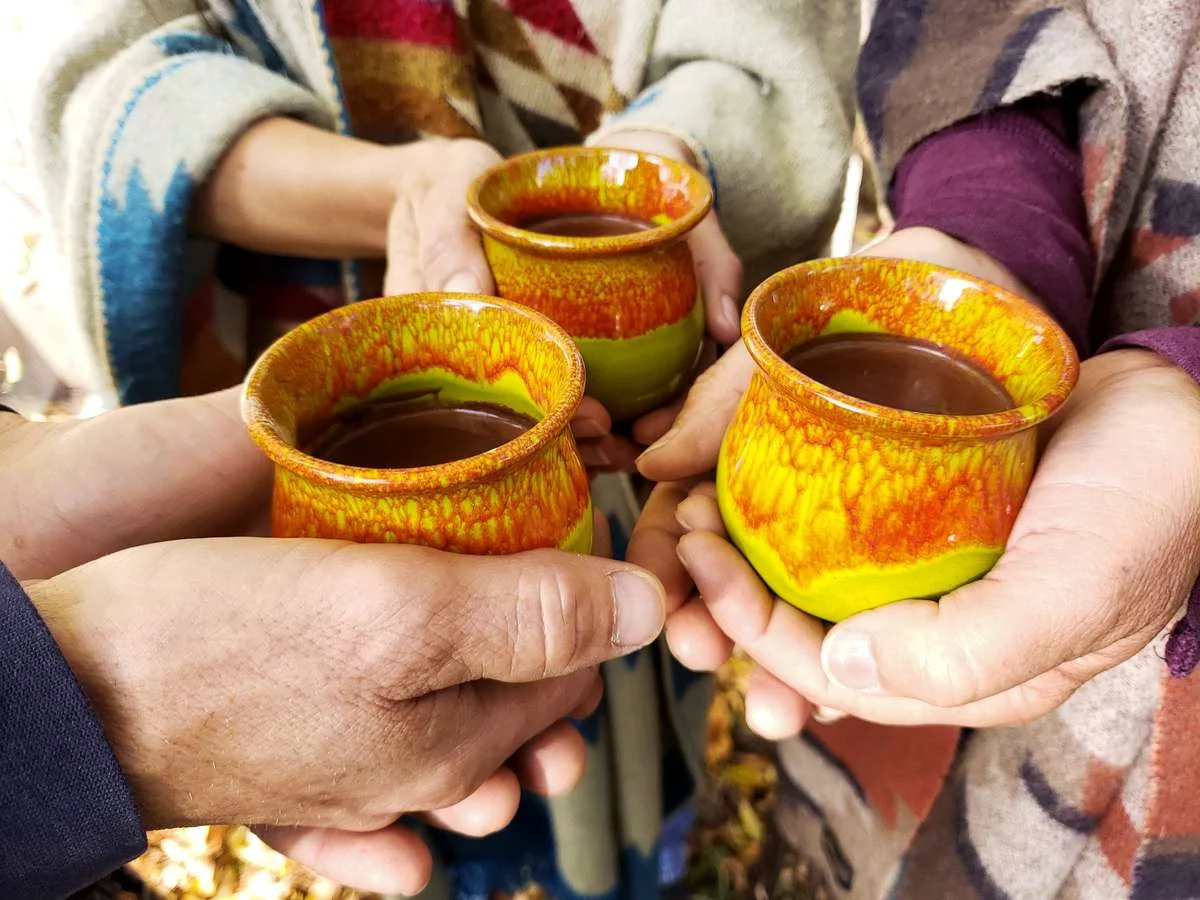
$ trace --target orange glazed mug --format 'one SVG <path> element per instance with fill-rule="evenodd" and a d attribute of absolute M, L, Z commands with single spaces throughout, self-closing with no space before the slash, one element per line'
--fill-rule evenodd
<path fill-rule="evenodd" d="M 1070 340 L 1049 316 L 1016 295 L 968 275 L 921 262 L 857 257 L 814 261 L 775 274 L 754 291 L 743 314 L 743 337 L 757 367 L 723 440 L 717 470 L 718 503 L 732 539 L 771 588 L 784 600 L 819 618 L 832 621 L 897 600 L 938 597 L 988 572 L 1002 552 L 1035 470 L 1036 427 L 1062 406 L 1078 378 L 1078 360 Z M 953 416 L 909 412 L 873 404 L 832 389 L 795 370 L 783 358 L 794 348 L 817 337 L 846 332 L 880 332 L 934 342 L 976 363 L 1005 388 L 1015 408 L 989 415 Z"/>
<path fill-rule="evenodd" d="M 274 535 L 417 544 L 469 554 L 503 554 L 550 546 L 587 554 L 591 548 L 593 523 L 587 474 L 569 427 L 583 394 L 584 372 L 578 349 L 561 328 L 536 312 L 502 300 L 471 295 L 425 293 L 368 301 L 341 307 L 307 322 L 275 342 L 250 370 L 241 409 L 253 440 L 276 465 L 271 527 Z M 440 465 L 403 469 L 372 469 L 341 465 L 311 456 L 301 449 L 306 434 L 352 406 L 377 398 L 431 391 L 446 403 L 496 403 L 536 420 L 533 426 L 512 440 L 486 452 Z"/>
<path fill-rule="evenodd" d="M 711 188 L 701 173 L 682 163 L 651 154 L 619 149 L 572 147 L 535 151 L 503 161 L 478 178 L 468 192 L 468 212 L 483 235 L 484 248 L 500 296 L 537 309 L 563 326 L 579 344 L 587 367 L 587 393 L 601 402 L 617 420 L 629 419 L 662 405 L 684 387 L 697 362 L 704 330 L 703 308 L 686 235 L 704 218 L 712 204 Z M 650 226 L 642 230 L 606 236 L 576 236 L 542 233 L 523 226 L 551 216 L 582 215 L 624 216 Z"/>

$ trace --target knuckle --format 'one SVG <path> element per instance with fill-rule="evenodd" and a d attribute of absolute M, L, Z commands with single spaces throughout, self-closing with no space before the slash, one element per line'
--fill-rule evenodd
<path fill-rule="evenodd" d="M 511 669 L 526 668 L 540 680 L 565 671 L 580 654 L 586 629 L 580 619 L 584 605 L 577 602 L 581 587 L 577 579 L 556 562 L 556 558 L 542 550 L 531 554 L 530 562 L 535 564 L 523 567 L 519 581 L 516 611 L 517 652 L 526 663 L 519 667 L 515 658 Z"/>
<path fill-rule="evenodd" d="M 983 692 L 981 687 L 984 682 L 978 661 L 966 648 L 957 643 L 940 642 L 927 648 L 924 654 L 921 669 L 925 686 L 922 699 L 937 707 L 946 708 L 958 707 L 980 698 Z"/>

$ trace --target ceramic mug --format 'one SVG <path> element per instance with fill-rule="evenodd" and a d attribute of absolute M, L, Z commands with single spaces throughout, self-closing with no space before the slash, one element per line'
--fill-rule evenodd
<path fill-rule="evenodd" d="M 275 342 L 253 366 L 244 389 L 241 411 L 254 441 L 276 465 L 271 521 L 274 535 L 417 544 L 463 553 L 498 554 L 548 547 L 590 553 L 593 523 L 587 474 L 569 427 L 583 394 L 584 368 L 578 349 L 561 328 L 535 311 L 498 299 L 472 295 L 427 293 L 380 299 L 345 306 L 308 321 Z M 377 398 L 416 391 L 434 391 L 448 403 L 497 403 L 535 419 L 534 426 L 509 442 L 481 454 L 440 465 L 406 469 L 371 469 L 339 465 L 305 453 L 306 437 L 351 406 Z"/>
<path fill-rule="evenodd" d="M 1063 405 L 1078 378 L 1078 360 L 1070 340 L 1049 316 L 1016 295 L 968 275 L 919 262 L 857 257 L 810 262 L 776 274 L 753 291 L 743 315 L 743 337 L 757 367 L 723 440 L 717 471 L 718 503 L 732 539 L 770 587 L 782 598 L 818 618 L 832 621 L 897 600 L 938 597 L 986 573 L 1001 554 L 1034 472 L 1038 426 Z M 922 414 L 879 406 L 833 390 L 792 368 L 782 356 L 809 339 L 843 332 L 882 332 L 935 342 L 977 363 L 1006 389 L 1015 407 L 995 414 L 968 416 Z"/>
<path fill-rule="evenodd" d="M 662 405 L 684 387 L 697 361 L 704 329 L 703 308 L 686 237 L 710 210 L 713 194 L 705 178 L 690 166 L 651 154 L 617 149 L 572 147 L 537 151 L 505 160 L 478 178 L 468 192 L 468 212 L 482 233 L 485 252 L 500 295 L 543 312 L 564 327 L 579 342 L 587 367 L 587 393 L 602 402 L 616 420 L 627 420 Z M 546 217 L 576 214 L 619 215 L 651 224 L 651 228 L 626 234 L 596 237 L 559 236 L 527 230 L 521 226 Z"/>

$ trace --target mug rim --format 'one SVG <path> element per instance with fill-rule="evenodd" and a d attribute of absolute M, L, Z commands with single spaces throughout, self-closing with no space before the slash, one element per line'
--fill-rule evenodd
<path fill-rule="evenodd" d="M 784 269 L 764 280 L 751 294 L 742 315 L 743 338 L 759 372 L 796 401 L 816 406 L 820 412 L 870 423 L 874 430 L 909 436 L 963 440 L 1012 435 L 1033 427 L 1051 417 L 1065 402 L 1078 382 L 1079 357 L 1069 337 L 1050 315 L 1031 302 L 1009 290 L 970 273 L 922 261 L 881 257 L 856 256 L 813 260 Z M 1029 327 L 1040 328 L 1057 364 L 1057 380 L 1042 395 L 1022 405 L 996 413 L 962 416 L 915 412 L 873 403 L 833 389 L 792 367 L 765 339 L 757 321 L 763 304 L 777 290 L 788 288 L 804 275 L 842 271 L 902 268 L 914 269 L 928 276 L 958 279 L 991 296 Z"/>
<path fill-rule="evenodd" d="M 540 252 L 553 256 L 570 257 L 604 255 L 649 250 L 673 241 L 693 230 L 709 212 L 713 204 L 712 188 L 705 176 L 692 165 L 654 153 L 610 146 L 562 146 L 529 151 L 502 160 L 475 178 L 467 190 L 467 213 L 483 234 L 507 245 Z M 550 157 L 601 157 L 613 153 L 626 153 L 657 166 L 669 168 L 684 176 L 699 193 L 688 210 L 677 219 L 633 233 L 594 237 L 575 237 L 534 232 L 504 222 L 485 208 L 480 196 L 488 182 Z"/>
<path fill-rule="evenodd" d="M 523 464 L 550 445 L 569 425 L 584 395 L 584 363 L 577 345 L 562 328 L 540 312 L 510 301 L 484 295 L 444 292 L 422 292 L 404 295 L 394 295 L 343 305 L 305 322 L 280 337 L 256 360 L 244 381 L 240 406 L 241 416 L 254 442 L 273 463 L 307 480 L 354 492 L 417 493 L 444 489 L 490 480 Z M 262 398 L 263 386 L 289 351 L 313 332 L 319 323 L 329 323 L 352 317 L 361 303 L 382 303 L 393 307 L 416 306 L 492 307 L 533 322 L 564 356 L 567 366 L 561 397 L 531 428 L 494 449 L 439 465 L 405 468 L 374 468 L 343 465 L 311 455 L 283 437 L 275 417 Z"/>

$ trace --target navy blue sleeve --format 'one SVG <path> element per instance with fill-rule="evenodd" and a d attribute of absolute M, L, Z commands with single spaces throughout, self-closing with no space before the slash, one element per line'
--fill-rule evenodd
<path fill-rule="evenodd" d="M 132 795 L 98 719 L 49 630 L 12 574 L 0 563 L 0 897 L 33 900 L 65 897 L 118 868 L 145 850 L 146 839 Z"/>

